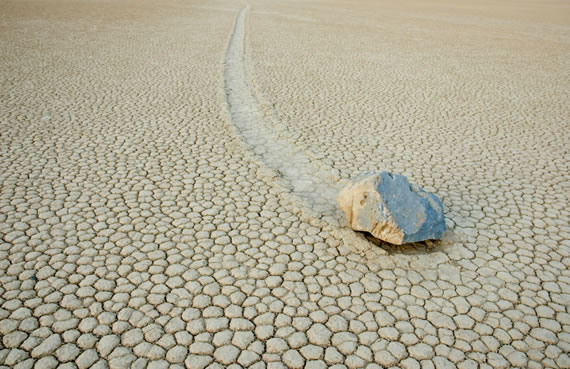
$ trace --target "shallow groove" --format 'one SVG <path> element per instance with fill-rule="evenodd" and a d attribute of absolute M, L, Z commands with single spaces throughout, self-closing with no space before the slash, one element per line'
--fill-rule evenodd
<path fill-rule="evenodd" d="M 279 139 L 277 133 L 272 129 L 263 112 L 261 105 L 255 96 L 251 82 L 248 78 L 245 54 L 245 22 L 249 5 L 241 9 L 236 18 L 233 31 L 226 51 L 224 63 L 224 84 L 226 99 L 231 120 L 242 138 L 251 150 L 260 158 L 264 165 L 276 171 L 294 195 L 303 200 L 303 205 L 323 217 L 339 218 L 335 199 L 339 188 L 325 179 L 331 176 L 311 163 L 311 159 L 298 147 L 290 142 Z"/>

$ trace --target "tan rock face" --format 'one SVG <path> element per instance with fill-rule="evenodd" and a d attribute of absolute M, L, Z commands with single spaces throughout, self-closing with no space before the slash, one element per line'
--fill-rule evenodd
<path fill-rule="evenodd" d="M 389 222 L 375 220 L 370 205 L 381 202 L 379 194 L 374 190 L 378 184 L 378 180 L 371 177 L 368 181 L 352 183 L 341 190 L 338 196 L 337 201 L 340 208 L 345 214 L 349 225 L 355 230 L 369 232 L 377 238 L 384 240 L 393 244 L 402 244 L 404 236 L 401 230 Z M 364 222 L 358 221 L 363 218 Z"/>

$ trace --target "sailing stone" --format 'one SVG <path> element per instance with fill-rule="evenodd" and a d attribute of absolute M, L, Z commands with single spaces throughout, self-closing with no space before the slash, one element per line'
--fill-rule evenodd
<path fill-rule="evenodd" d="M 426 192 L 416 185 L 410 183 L 405 176 L 383 171 L 381 172 L 366 172 L 359 175 L 340 191 L 337 199 L 340 207 L 345 214 L 349 224 L 356 231 L 368 232 L 378 239 L 397 245 L 434 239 L 440 239 L 446 229 L 442 202 L 436 195 Z"/>

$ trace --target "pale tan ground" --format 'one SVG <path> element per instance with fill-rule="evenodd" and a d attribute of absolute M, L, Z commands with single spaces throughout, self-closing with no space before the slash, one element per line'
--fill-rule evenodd
<path fill-rule="evenodd" d="M 228 87 L 223 78 L 225 52 L 241 1 L 0 1 L 0 367 L 15 368 L 167 368 L 325 368 L 441 368 L 570 368 L 569 177 L 570 5 L 563 1 L 486 2 L 336 1 L 252 1 L 247 14 L 246 48 L 250 80 L 274 130 L 316 159 L 313 163 L 345 179 L 363 170 L 380 169 L 399 172 L 443 198 L 451 237 L 430 251 L 423 245 L 388 249 L 391 255 L 359 254 L 329 226 L 317 227 L 296 210 L 302 208 L 265 174 L 263 164 L 237 134 L 224 100 Z"/>

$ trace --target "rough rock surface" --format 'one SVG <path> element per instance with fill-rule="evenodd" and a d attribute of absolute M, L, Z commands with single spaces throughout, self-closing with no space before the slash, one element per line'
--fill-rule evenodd
<path fill-rule="evenodd" d="M 390 243 L 401 245 L 405 243 L 422 241 L 430 239 L 439 239 L 445 231 L 445 221 L 443 211 L 443 205 L 438 197 L 423 190 L 415 184 L 410 184 L 405 176 L 382 171 L 383 172 L 366 172 L 358 176 L 339 193 L 338 200 L 339 205 L 346 215 L 349 225 L 355 230 L 369 232 L 375 237 Z"/>

